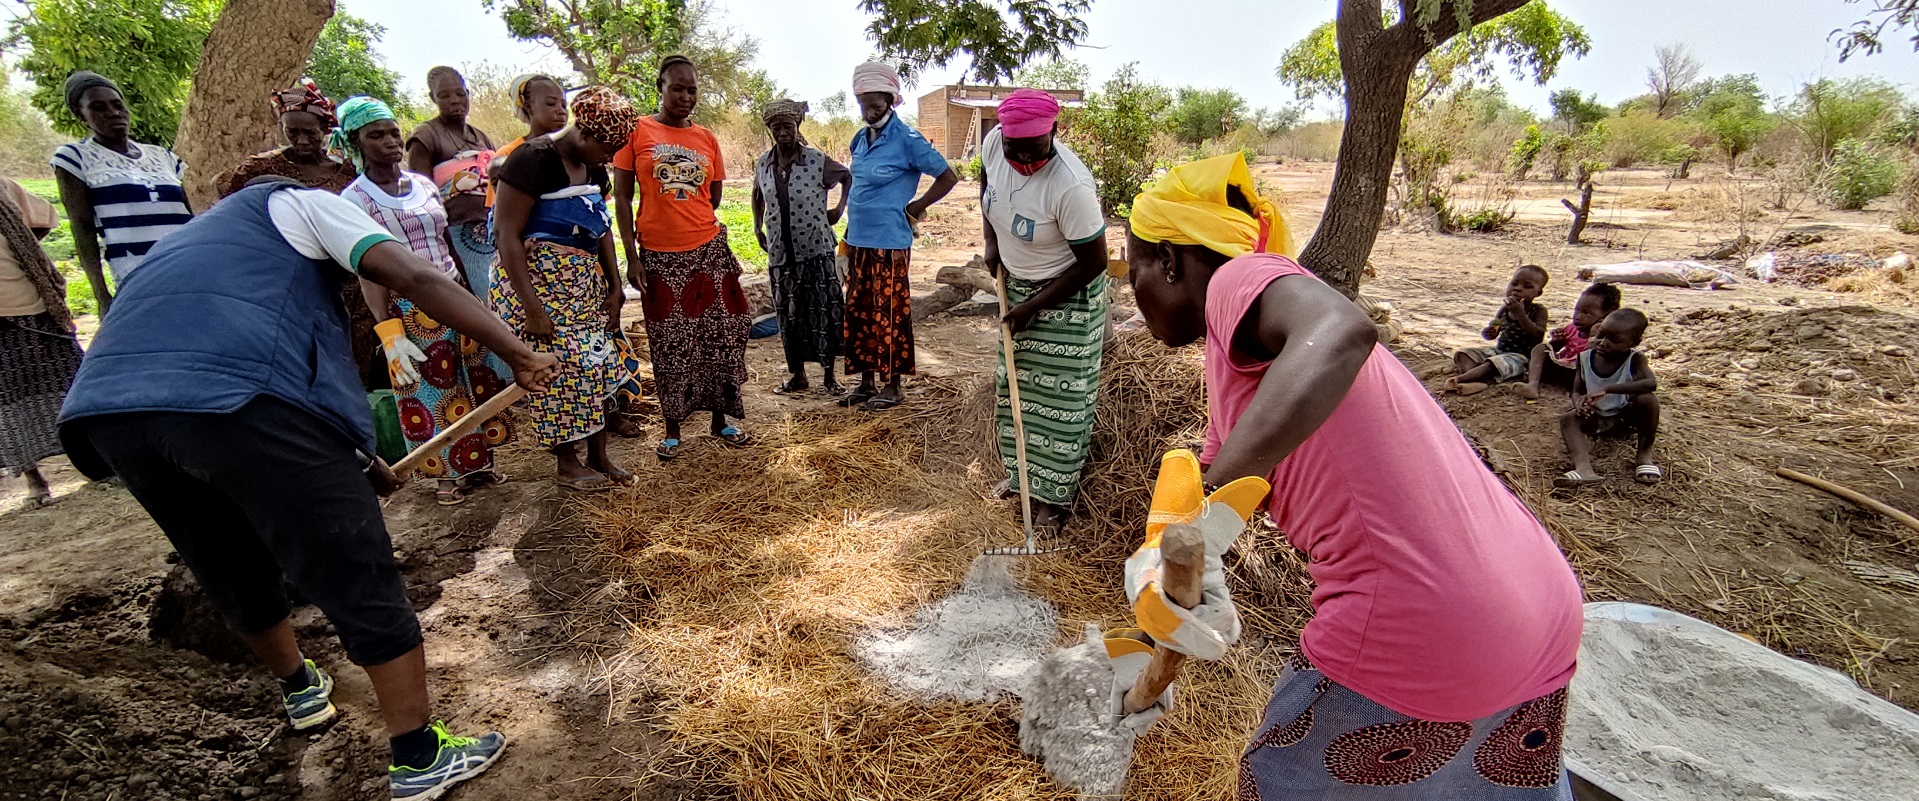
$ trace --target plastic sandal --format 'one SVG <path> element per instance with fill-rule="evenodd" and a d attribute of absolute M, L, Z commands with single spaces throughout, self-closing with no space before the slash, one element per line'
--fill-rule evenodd
<path fill-rule="evenodd" d="M 1665 471 L 1659 465 L 1647 463 L 1636 466 L 1634 477 L 1639 484 L 1650 485 L 1659 483 L 1665 476 Z"/>
<path fill-rule="evenodd" d="M 1582 474 L 1576 470 L 1570 470 L 1553 480 L 1554 486 L 1560 488 L 1576 488 L 1604 482 L 1604 476 Z"/>
<path fill-rule="evenodd" d="M 656 454 L 661 462 L 670 461 L 677 457 L 679 449 L 681 445 L 681 440 L 674 438 L 662 440 L 656 449 Z"/>
<path fill-rule="evenodd" d="M 752 440 L 751 436 L 739 428 L 732 426 L 727 426 L 715 435 L 726 445 L 737 448 L 747 446 Z"/>

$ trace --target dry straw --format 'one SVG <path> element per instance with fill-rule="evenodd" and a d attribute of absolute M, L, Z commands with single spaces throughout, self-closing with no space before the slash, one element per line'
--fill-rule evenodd
<path fill-rule="evenodd" d="M 1017 707 L 1012 699 L 989 704 L 933 703 L 902 696 L 860 668 L 851 643 L 869 627 L 903 623 L 915 609 L 955 590 L 981 546 L 1018 540 L 1016 512 L 985 494 L 1005 474 L 991 440 L 991 388 L 927 379 L 917 413 L 889 415 L 803 414 L 761 428 L 760 460 L 715 448 L 692 448 L 667 470 L 644 472 L 642 486 L 585 510 L 586 520 L 624 587 L 632 646 L 612 663 L 615 696 L 657 698 L 657 723 L 671 735 L 672 757 L 659 770 L 749 800 L 1048 799 L 1067 798 L 1017 746 Z M 1092 462 L 1069 552 L 1012 565 L 1021 587 L 1061 608 L 1063 645 L 1089 620 L 1115 626 L 1124 620 L 1120 565 L 1142 535 L 1152 479 L 1164 449 L 1197 446 L 1205 416 L 1198 353 L 1168 351 L 1141 334 L 1117 341 L 1107 355 Z M 1175 709 L 1137 749 L 1132 776 L 1135 797 L 1214 800 L 1230 794 L 1240 752 L 1304 617 L 1309 588 L 1298 559 L 1273 550 L 1234 569 L 1248 601 L 1248 639 L 1227 661 L 1189 668 Z"/>

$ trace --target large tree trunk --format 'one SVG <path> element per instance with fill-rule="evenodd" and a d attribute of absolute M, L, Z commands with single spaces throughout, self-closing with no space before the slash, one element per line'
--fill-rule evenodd
<path fill-rule="evenodd" d="M 217 199 L 212 179 L 248 155 L 273 147 L 279 142 L 278 122 L 271 113 L 268 100 L 270 91 L 290 85 L 300 75 L 326 22 L 334 12 L 334 0 L 229 0 L 206 39 L 180 127 L 175 150 L 187 164 L 186 189 L 194 209 L 205 210 Z"/>
<path fill-rule="evenodd" d="M 1415 0 L 1400 0 L 1400 21 L 1388 28 L 1381 23 L 1379 0 L 1341 0 L 1336 24 L 1341 66 L 1347 86 L 1347 117 L 1331 192 L 1319 227 L 1301 255 L 1301 263 L 1350 297 L 1357 294 L 1359 281 L 1377 238 L 1402 132 L 1410 79 L 1421 58 L 1460 31 L 1456 0 L 1446 2 L 1435 20 L 1423 27 L 1416 23 Z M 1470 24 L 1476 25 L 1521 7 L 1529 0 L 1471 0 Z"/>

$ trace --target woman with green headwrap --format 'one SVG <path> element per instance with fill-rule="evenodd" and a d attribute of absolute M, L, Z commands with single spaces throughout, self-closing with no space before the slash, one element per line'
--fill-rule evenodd
<path fill-rule="evenodd" d="M 360 282 L 386 356 L 389 376 L 397 398 L 401 430 L 411 449 L 420 446 L 501 391 L 509 382 L 488 365 L 487 352 L 475 342 L 426 315 L 410 300 L 371 282 Z M 406 170 L 404 143 L 396 118 L 386 103 L 361 95 L 344 102 L 336 142 L 362 172 L 342 193 L 419 256 L 442 270 L 455 284 L 465 284 L 443 204 L 430 178 Z M 502 415 L 422 462 L 421 473 L 439 480 L 435 498 L 442 506 L 463 503 L 466 491 L 503 482 L 493 467 L 492 449 L 511 438 L 510 422 Z"/>

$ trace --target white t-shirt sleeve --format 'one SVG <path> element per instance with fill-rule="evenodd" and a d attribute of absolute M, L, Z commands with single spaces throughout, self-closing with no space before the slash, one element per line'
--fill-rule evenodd
<path fill-rule="evenodd" d="M 304 256 L 314 259 L 331 259 L 357 274 L 360 260 L 369 249 L 382 242 L 398 240 L 351 201 L 318 189 L 289 189 L 275 192 L 269 201 L 269 211 L 274 224 L 288 244 Z"/>
<path fill-rule="evenodd" d="M 1070 244 L 1079 244 L 1093 240 L 1102 235 L 1106 227 L 1106 221 L 1097 196 L 1094 184 L 1089 177 L 1084 177 L 1063 188 L 1058 200 L 1057 223 L 1061 235 Z"/>

